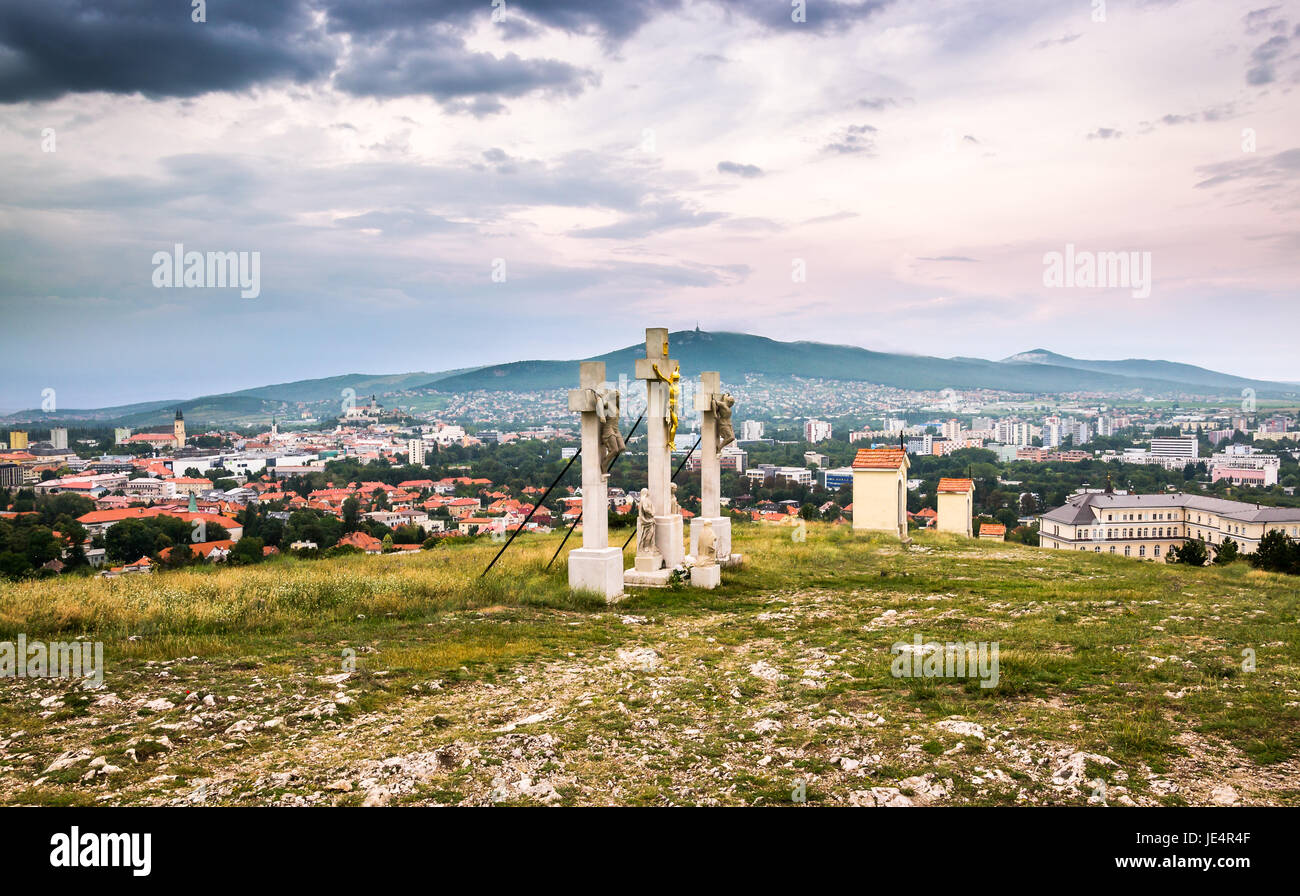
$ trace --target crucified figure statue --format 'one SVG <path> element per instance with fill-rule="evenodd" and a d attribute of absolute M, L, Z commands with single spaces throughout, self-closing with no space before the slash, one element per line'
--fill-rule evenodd
<path fill-rule="evenodd" d="M 600 463 L 601 471 L 607 474 L 614 458 L 625 449 L 626 445 L 619 428 L 621 409 L 621 399 L 618 390 L 603 390 L 596 393 L 595 413 L 600 424 Z"/>
<path fill-rule="evenodd" d="M 735 441 L 735 435 L 732 420 L 732 409 L 735 403 L 734 397 L 729 393 L 725 393 L 712 399 L 712 411 L 717 422 L 718 449 L 723 448 Z"/>

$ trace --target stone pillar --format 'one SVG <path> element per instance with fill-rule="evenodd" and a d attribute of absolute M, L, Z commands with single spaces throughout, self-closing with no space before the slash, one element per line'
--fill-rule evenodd
<path fill-rule="evenodd" d="M 570 589 L 598 592 L 611 601 L 623 595 L 622 550 L 608 545 L 608 478 L 601 466 L 600 425 L 597 413 L 598 394 L 605 379 L 605 364 L 601 362 L 580 362 L 580 388 L 569 391 L 569 409 L 581 414 L 582 528 L 582 547 L 571 551 L 568 557 L 568 574 Z"/>

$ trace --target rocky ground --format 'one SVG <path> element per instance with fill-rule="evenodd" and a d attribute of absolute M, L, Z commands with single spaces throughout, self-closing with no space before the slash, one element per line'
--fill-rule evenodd
<path fill-rule="evenodd" d="M 882 585 L 878 587 L 755 589 L 731 609 L 722 596 L 702 609 L 680 595 L 647 596 L 595 611 L 493 606 L 443 614 L 419 623 L 428 635 L 379 629 L 375 638 L 279 645 L 269 656 L 190 656 L 125 664 L 98 686 L 12 680 L 3 684 L 4 730 L 0 730 L 0 794 L 9 803 L 356 805 L 618 804 L 923 806 L 964 804 L 1227 805 L 1300 802 L 1300 764 L 1290 749 L 1257 762 L 1196 708 L 1250 699 L 1244 679 L 1206 674 L 1228 648 L 1205 634 L 1170 635 L 1192 594 L 1141 601 L 1077 601 L 1062 622 L 1062 606 L 1033 596 Z M 1002 636 L 1004 687 L 991 694 L 961 683 L 901 682 L 890 675 L 891 644 L 924 629 L 928 638 L 955 619 Z M 428 674 L 411 656 L 452 627 L 460 633 L 480 626 L 543 641 L 541 648 Z M 1129 644 L 1131 631 L 1087 651 L 1123 656 L 1126 665 L 1074 666 L 1081 645 L 1039 634 L 1032 657 L 1024 645 L 1029 633 L 1056 626 L 1080 631 L 1134 618 L 1151 643 Z M 1293 667 L 1275 681 L 1284 724 L 1294 724 L 1300 699 Z M 990 552 L 980 562 L 1005 562 Z"/>

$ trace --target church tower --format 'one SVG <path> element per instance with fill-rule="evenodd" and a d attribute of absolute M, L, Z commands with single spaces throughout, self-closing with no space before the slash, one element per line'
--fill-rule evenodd
<path fill-rule="evenodd" d="M 173 431 L 174 435 L 174 447 L 179 448 L 183 448 L 186 440 L 186 433 L 183 415 L 179 407 L 176 411 Z"/>

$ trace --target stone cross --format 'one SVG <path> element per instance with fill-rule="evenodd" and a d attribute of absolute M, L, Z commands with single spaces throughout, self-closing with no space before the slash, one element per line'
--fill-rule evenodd
<path fill-rule="evenodd" d="M 717 410 L 720 402 L 732 400 L 721 391 L 720 372 L 706 371 L 701 374 L 700 387 L 695 396 L 695 408 L 701 416 L 700 459 L 701 481 L 701 513 L 691 521 L 690 531 L 691 553 L 698 563 L 702 552 L 701 537 L 707 529 L 717 557 L 725 565 L 737 565 L 740 561 L 739 554 L 732 558 L 730 518 L 722 516 L 720 497 L 720 434 Z"/>
<path fill-rule="evenodd" d="M 568 562 L 569 584 L 571 589 L 600 593 L 608 600 L 616 600 L 623 592 L 622 549 L 608 545 L 608 476 L 602 463 L 601 439 L 602 427 L 598 412 L 611 411 L 621 402 L 606 402 L 600 391 L 606 380 L 605 362 L 581 362 L 579 371 L 580 387 L 569 392 L 569 409 L 581 414 L 582 530 L 583 546 L 570 552 Z"/>
<path fill-rule="evenodd" d="M 671 446 L 667 444 L 669 405 L 669 382 L 679 371 L 679 362 L 669 357 L 668 332 L 667 328 L 646 328 L 646 358 L 636 359 L 635 377 L 646 381 L 647 397 L 646 413 L 648 464 L 648 493 L 656 518 L 657 540 L 663 564 L 672 567 L 681 562 L 684 556 L 682 541 L 682 521 L 679 513 L 671 520 Z"/>
<path fill-rule="evenodd" d="M 717 420 L 713 410 L 713 401 L 721 395 L 720 372 L 706 371 L 701 374 L 701 386 L 695 397 L 695 408 L 701 415 L 700 458 L 701 480 L 701 516 L 710 519 L 721 517 L 720 496 L 720 468 Z"/>
<path fill-rule="evenodd" d="M 601 466 L 601 425 L 597 413 L 598 394 L 605 381 L 605 362 L 585 361 L 580 363 L 580 388 L 569 391 L 569 410 L 581 413 L 582 526 L 583 548 L 604 548 L 608 546 L 608 478 Z"/>

